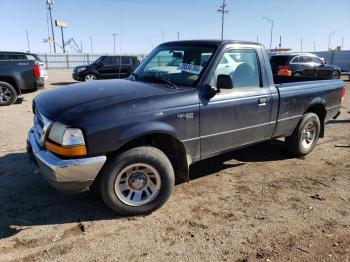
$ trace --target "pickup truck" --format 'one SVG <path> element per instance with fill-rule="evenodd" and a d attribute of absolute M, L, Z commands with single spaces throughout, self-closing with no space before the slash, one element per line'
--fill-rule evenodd
<path fill-rule="evenodd" d="M 342 100 L 345 95 L 345 86 L 342 80 L 304 81 L 302 77 L 289 77 L 277 76 L 274 80 L 266 50 L 262 45 L 248 42 L 209 40 L 165 42 L 154 49 L 128 79 L 85 82 L 55 89 L 41 94 L 33 100 L 34 126 L 28 133 L 27 150 L 39 167 L 39 172 L 54 187 L 65 192 L 79 192 L 91 188 L 98 188 L 104 201 L 112 210 L 122 215 L 136 215 L 147 214 L 161 207 L 170 197 L 176 178 L 189 181 L 189 165 L 227 151 L 275 138 L 285 138 L 286 147 L 292 154 L 301 156 L 312 152 L 319 137 L 324 137 L 325 122 L 339 115 Z M 168 65 L 175 57 L 177 62 L 171 70 Z"/>
<path fill-rule="evenodd" d="M 0 106 L 5 106 L 13 104 L 21 94 L 25 90 L 34 90 L 44 85 L 44 81 L 40 74 L 40 67 L 37 61 L 33 60 L 0 60 Z"/>

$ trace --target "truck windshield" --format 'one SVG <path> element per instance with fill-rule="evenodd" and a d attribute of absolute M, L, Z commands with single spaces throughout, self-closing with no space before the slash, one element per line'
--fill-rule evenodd
<path fill-rule="evenodd" d="M 135 71 L 133 75 L 136 81 L 145 81 L 161 83 L 165 84 L 170 83 L 174 86 L 182 86 L 191 87 L 196 85 L 203 71 L 206 67 L 212 55 L 217 47 L 216 46 L 182 45 L 171 46 L 163 45 L 156 48 L 141 64 Z"/>

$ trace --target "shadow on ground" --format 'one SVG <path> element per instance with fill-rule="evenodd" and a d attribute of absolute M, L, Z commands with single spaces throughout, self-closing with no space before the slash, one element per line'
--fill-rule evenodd
<path fill-rule="evenodd" d="M 29 160 L 27 153 L 12 153 L 4 156 L 0 158 L 0 239 L 8 237 L 17 234 L 22 226 L 48 225 L 115 219 L 120 218 L 108 209 L 97 195 L 89 192 L 73 195 L 69 195 L 58 192 L 52 188 L 38 175 L 33 173 L 34 167 Z M 200 162 L 193 165 L 190 170 L 191 179 L 198 179 L 205 176 L 214 174 L 225 169 L 239 166 L 249 162 L 273 161 L 287 159 L 292 157 L 284 152 L 282 148 L 284 142 L 278 141 L 271 141 L 271 142 L 259 144 L 251 147 L 242 149 Z"/>
<path fill-rule="evenodd" d="M 69 81 L 71 82 L 55 82 L 50 84 L 50 85 L 57 86 L 69 85 L 78 83 L 80 82 L 73 82 Z"/>

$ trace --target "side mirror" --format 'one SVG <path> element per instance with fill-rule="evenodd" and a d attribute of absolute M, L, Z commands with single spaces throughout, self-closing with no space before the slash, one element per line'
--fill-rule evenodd
<path fill-rule="evenodd" d="M 203 97 L 207 98 L 205 99 L 210 99 L 216 95 L 216 94 L 220 92 L 220 90 L 216 88 L 214 88 L 208 84 L 206 84 L 200 89 L 203 90 Z"/>
<path fill-rule="evenodd" d="M 105 65 L 102 61 L 99 65 L 99 67 L 104 67 Z"/>
<path fill-rule="evenodd" d="M 232 89 L 233 87 L 233 83 L 232 79 L 229 75 L 225 75 L 222 74 L 218 75 L 217 80 L 217 88 L 218 90 L 223 89 Z"/>

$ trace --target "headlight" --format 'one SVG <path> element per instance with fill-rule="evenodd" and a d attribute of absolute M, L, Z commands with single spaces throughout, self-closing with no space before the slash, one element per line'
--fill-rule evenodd
<path fill-rule="evenodd" d="M 52 126 L 48 138 L 50 139 L 45 142 L 46 148 L 54 153 L 65 156 L 79 156 L 86 155 L 87 151 L 86 152 L 85 142 L 83 134 L 81 130 L 77 128 L 72 128 L 65 125 L 59 122 L 55 122 Z M 50 142 L 52 141 L 56 143 L 56 144 Z"/>
<path fill-rule="evenodd" d="M 80 67 L 82 68 L 78 68 L 77 67 L 76 72 L 79 73 L 83 71 L 86 70 L 86 67 Z"/>

